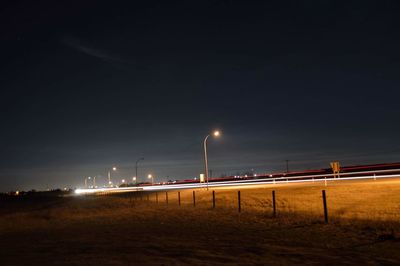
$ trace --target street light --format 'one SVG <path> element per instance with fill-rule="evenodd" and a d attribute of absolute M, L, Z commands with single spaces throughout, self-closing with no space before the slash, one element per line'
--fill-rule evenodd
<path fill-rule="evenodd" d="M 133 178 L 132 176 L 132 180 L 135 184 L 136 186 L 136 181 L 137 179 L 135 175 Z"/>
<path fill-rule="evenodd" d="M 136 173 L 135 180 L 138 179 L 138 162 L 142 160 L 144 160 L 143 156 L 142 158 L 137 159 L 136 164 L 135 162 L 135 167 Z"/>
<path fill-rule="evenodd" d="M 111 176 L 111 172 L 109 169 L 108 174 L 108 181 L 110 187 L 112 185 Z M 116 167 L 112 167 L 112 171 L 116 171 L 118 169 Z"/>
<path fill-rule="evenodd" d="M 209 176 L 208 169 L 208 165 L 207 148 L 207 141 L 210 136 L 210 134 L 205 137 L 203 145 L 204 145 L 204 154 L 205 168 L 205 172 L 207 187 L 207 191 L 208 189 Z M 219 131 L 215 131 L 211 134 L 215 137 L 219 137 L 220 136 L 220 132 Z"/>
<path fill-rule="evenodd" d="M 150 174 L 149 173 L 148 178 L 152 180 L 152 185 L 154 185 L 154 177 Z"/>

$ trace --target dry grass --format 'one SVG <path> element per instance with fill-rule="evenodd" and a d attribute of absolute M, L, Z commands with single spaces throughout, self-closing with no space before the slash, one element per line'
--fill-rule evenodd
<path fill-rule="evenodd" d="M 392 180 L 346 181 L 336 181 L 328 182 L 326 187 L 323 183 L 312 183 L 300 185 L 293 184 L 287 185 L 278 185 L 252 188 L 216 189 L 213 188 L 216 194 L 216 205 L 217 209 L 226 209 L 237 210 L 238 206 L 237 199 L 237 191 L 241 190 L 241 199 L 242 211 L 247 212 L 257 212 L 272 213 L 272 190 L 275 190 L 278 214 L 302 214 L 323 217 L 322 190 L 326 190 L 329 216 L 334 219 L 356 219 L 376 221 L 400 221 L 400 181 L 396 179 Z M 197 206 L 206 208 L 212 206 L 212 192 L 204 189 L 196 191 L 196 196 Z M 192 191 L 181 191 L 181 201 L 183 205 L 192 205 Z M 177 192 L 169 192 L 169 198 L 170 204 L 177 204 Z M 154 194 L 150 198 L 154 200 Z M 160 201 L 165 201 L 164 197 Z"/>
<path fill-rule="evenodd" d="M 165 193 L 158 193 L 159 203 L 155 204 L 155 194 L 143 194 L 141 199 L 128 194 L 106 197 L 75 197 L 7 202 L 2 203 L 0 223 L 0 265 L 126 265 L 133 264 L 148 265 L 213 264 L 272 264 L 276 265 L 307 264 L 400 264 L 400 254 L 396 253 L 400 246 L 400 228 L 399 224 L 400 186 L 397 180 L 359 182 L 330 182 L 327 187 L 318 184 L 296 185 L 241 189 L 242 213 L 237 212 L 237 189 L 216 189 L 216 209 L 212 208 L 212 191 L 196 190 L 196 208 L 192 205 L 192 190 L 181 191 L 181 206 L 178 206 L 178 191 L 168 191 L 169 203 L 165 204 Z M 330 224 L 323 224 L 322 189 L 327 190 Z M 272 218 L 271 190 L 276 190 L 278 214 L 277 218 Z"/>

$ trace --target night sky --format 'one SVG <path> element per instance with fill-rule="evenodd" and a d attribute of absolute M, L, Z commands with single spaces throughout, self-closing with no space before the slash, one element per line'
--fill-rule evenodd
<path fill-rule="evenodd" d="M 140 181 L 150 172 L 156 181 L 194 178 L 204 171 L 202 143 L 205 136 L 214 129 L 221 129 L 222 137 L 209 139 L 209 166 L 214 176 L 251 172 L 285 171 L 287 159 L 291 170 L 329 168 L 329 161 L 338 160 L 344 165 L 393 162 L 400 161 L 400 74 L 400 4 L 396 1 L 215 1 L 124 1 L 75 1 L 3 1 L 0 10 L 0 84 L 1 91 L 0 172 L 0 191 L 74 187 L 83 186 L 84 176 L 97 176 L 99 185 L 105 184 L 106 171 L 115 165 L 119 170 L 113 174 L 115 182 L 135 175 L 135 161 L 142 156 L 146 159 L 138 164 Z"/>

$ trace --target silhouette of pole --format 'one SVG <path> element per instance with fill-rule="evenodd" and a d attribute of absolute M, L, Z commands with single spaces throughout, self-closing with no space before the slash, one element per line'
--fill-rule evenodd
<path fill-rule="evenodd" d="M 135 166 L 136 179 L 136 183 L 138 179 L 138 162 L 142 160 L 144 160 L 143 156 L 142 158 L 140 158 L 136 161 Z"/>

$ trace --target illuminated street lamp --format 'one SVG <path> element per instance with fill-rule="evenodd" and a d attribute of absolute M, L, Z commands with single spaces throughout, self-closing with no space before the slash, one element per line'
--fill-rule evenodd
<path fill-rule="evenodd" d="M 108 181 L 110 187 L 112 185 L 111 176 L 111 172 L 109 169 L 108 174 Z M 112 171 L 116 171 L 118 169 L 116 167 L 112 167 Z"/>
<path fill-rule="evenodd" d="M 210 136 L 210 134 L 206 136 L 204 140 L 204 152 L 205 170 L 205 174 L 207 186 L 207 191 L 208 189 L 209 176 L 208 165 L 207 148 L 207 141 Z M 219 137 L 220 136 L 220 132 L 219 131 L 215 131 L 211 134 L 215 137 Z"/>
<path fill-rule="evenodd" d="M 135 175 L 133 178 L 132 176 L 132 180 L 135 184 L 136 186 L 136 181 L 137 179 Z"/>
<path fill-rule="evenodd" d="M 152 180 L 152 185 L 154 185 L 154 178 L 150 173 L 148 176 L 149 177 L 147 178 Z"/>

